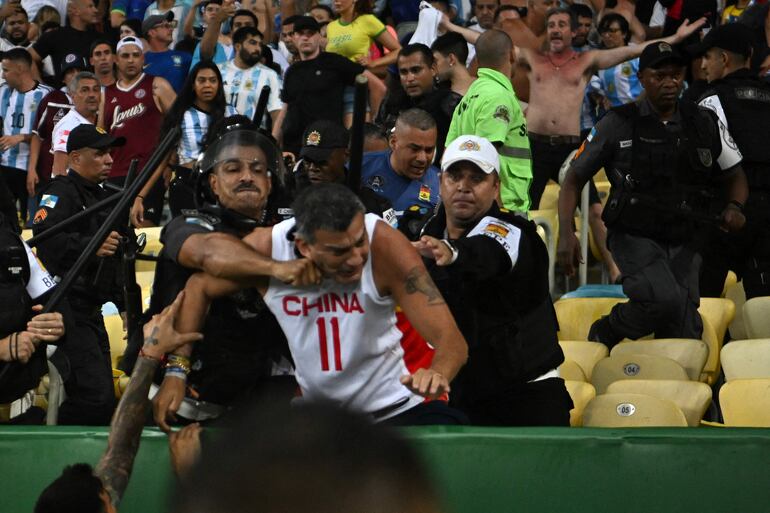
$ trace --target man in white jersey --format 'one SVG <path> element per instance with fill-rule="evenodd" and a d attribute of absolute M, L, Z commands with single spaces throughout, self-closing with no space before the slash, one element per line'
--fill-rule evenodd
<path fill-rule="evenodd" d="M 65 175 L 67 171 L 67 142 L 71 131 L 76 127 L 82 124 L 95 124 L 96 122 L 102 96 L 100 83 L 97 77 L 91 72 L 79 72 L 69 83 L 67 88 L 73 102 L 74 106 L 54 127 L 52 135 L 52 141 L 51 150 L 53 154 L 52 176 Z"/>
<path fill-rule="evenodd" d="M 282 106 L 280 98 L 281 80 L 276 72 L 259 63 L 261 55 L 262 34 L 254 27 L 247 26 L 237 30 L 233 36 L 233 44 L 235 52 L 235 59 L 218 65 L 222 76 L 226 101 L 241 114 L 249 118 L 253 118 L 262 88 L 266 85 L 270 87 L 270 94 L 267 105 L 267 109 L 273 122 L 273 135 L 278 134 L 280 127 L 276 122 Z M 262 127 L 266 127 L 264 120 L 257 120 Z"/>
<path fill-rule="evenodd" d="M 406 238 L 375 215 L 365 215 L 363 205 L 348 188 L 337 184 L 320 184 L 302 191 L 293 205 L 295 217 L 270 228 L 258 228 L 243 240 L 258 252 L 280 262 L 307 258 L 319 268 L 325 278 L 319 286 L 296 287 L 271 278 L 256 277 L 236 282 L 198 273 L 188 280 L 183 314 L 177 327 L 185 333 L 203 322 L 210 300 L 248 286 L 256 286 L 286 335 L 296 368 L 296 377 L 304 399 L 310 401 L 330 401 L 349 409 L 367 414 L 374 420 L 402 424 L 457 423 L 463 418 L 441 401 L 424 401 L 443 397 L 450 389 L 449 384 L 467 359 L 467 345 L 445 303 L 419 257 Z M 411 367 L 405 362 L 413 358 L 402 347 L 402 334 L 396 326 L 396 305 L 400 306 L 414 327 L 436 349 L 429 364 Z"/>
<path fill-rule="evenodd" d="M 10 220 L 16 219 L 15 206 L 17 200 L 22 220 L 27 220 L 27 204 L 28 194 L 26 184 L 26 171 L 28 166 L 31 135 L 37 108 L 41 101 L 52 89 L 34 79 L 32 73 L 32 58 L 25 48 L 13 48 L 3 54 L 2 67 L 5 83 L 0 89 L 0 118 L 2 122 L 2 133 L 0 133 L 0 187 L 0 208 Z"/>

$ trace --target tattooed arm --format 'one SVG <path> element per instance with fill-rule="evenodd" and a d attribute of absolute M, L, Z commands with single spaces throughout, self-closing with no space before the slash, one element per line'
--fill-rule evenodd
<path fill-rule="evenodd" d="M 371 247 L 371 255 L 375 281 L 381 294 L 391 294 L 416 330 L 436 349 L 430 369 L 419 369 L 413 375 L 402 377 L 402 383 L 416 393 L 433 398 L 449 391 L 449 385 L 467 359 L 467 345 L 439 291 L 427 271 L 418 253 L 401 233 L 383 223 L 378 223 Z"/>
<path fill-rule="evenodd" d="M 180 292 L 175 301 L 144 326 L 144 345 L 128 386 L 113 416 L 107 448 L 96 468 L 95 473 L 100 479 L 109 495 L 111 503 L 117 507 L 126 489 L 138 448 L 148 405 L 148 392 L 155 372 L 165 354 L 185 344 L 201 339 L 202 335 L 197 333 L 179 334 L 174 329 L 174 322 L 184 292 Z"/>

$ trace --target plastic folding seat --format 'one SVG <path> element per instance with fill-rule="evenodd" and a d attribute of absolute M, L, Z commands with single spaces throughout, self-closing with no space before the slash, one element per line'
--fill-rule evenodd
<path fill-rule="evenodd" d="M 703 341 L 698 339 L 651 339 L 649 340 L 625 341 L 615 346 L 611 351 L 611 355 L 630 354 L 647 354 L 667 357 L 679 363 L 686 372 L 690 380 L 698 381 L 708 357 L 709 351 L 707 344 Z"/>
<path fill-rule="evenodd" d="M 689 426 L 698 427 L 702 418 L 711 403 L 712 395 L 711 388 L 706 384 L 694 381 L 660 380 L 620 380 L 609 384 L 606 394 L 629 393 L 648 395 L 673 402 L 683 413 Z"/>
<path fill-rule="evenodd" d="M 565 380 L 565 385 L 572 399 L 574 406 L 570 413 L 570 425 L 573 427 L 581 426 L 583 413 L 585 407 L 596 395 L 595 389 L 591 384 L 580 381 Z"/>
<path fill-rule="evenodd" d="M 146 244 L 142 254 L 147 255 L 152 255 L 157 256 L 162 248 L 162 244 L 160 240 L 161 227 L 151 227 L 149 228 L 141 228 L 136 230 L 137 237 L 141 233 L 146 234 Z M 154 271 L 155 267 L 155 262 L 151 261 L 137 260 L 136 263 L 136 271 L 139 272 Z"/>
<path fill-rule="evenodd" d="M 673 402 L 647 395 L 628 393 L 617 393 L 613 394 L 598 395 L 588 403 L 583 413 L 583 425 L 587 427 L 610 427 L 615 428 L 638 427 L 687 427 L 687 421 L 683 413 Z"/>
<path fill-rule="evenodd" d="M 123 323 L 122 319 L 119 315 L 113 314 L 104 317 L 105 325 L 109 339 L 110 345 L 110 351 L 113 368 L 117 368 L 118 364 L 124 353 L 126 348 L 127 342 L 124 338 L 125 333 L 123 329 Z"/>
<path fill-rule="evenodd" d="M 735 308 L 735 314 L 733 319 L 728 328 L 730 334 L 730 338 L 734 340 L 741 340 L 749 338 L 747 335 L 743 318 L 743 306 L 746 301 L 746 296 L 742 281 L 728 287 L 725 292 L 725 298 L 733 301 Z"/>
<path fill-rule="evenodd" d="M 661 356 L 642 354 L 616 354 L 599 361 L 594 368 L 591 381 L 596 389 L 597 394 L 604 394 L 609 384 L 622 379 L 657 379 L 686 381 L 689 379 L 685 370 L 674 360 Z"/>
<path fill-rule="evenodd" d="M 721 360 L 726 381 L 737 379 L 770 378 L 770 339 L 734 340 L 724 346 L 721 352 Z"/>
<path fill-rule="evenodd" d="M 748 300 L 743 306 L 743 317 L 746 330 L 746 334 L 749 339 L 753 339 L 770 338 L 770 296 L 765 297 L 756 297 Z"/>
<path fill-rule="evenodd" d="M 737 275 L 732 271 L 728 271 L 727 275 L 726 275 L 722 293 L 721 296 L 723 298 L 727 298 L 727 291 L 731 288 L 737 284 L 738 280 Z"/>
<path fill-rule="evenodd" d="M 580 366 L 587 380 L 590 380 L 595 364 L 600 360 L 608 356 L 609 352 L 606 346 L 597 342 L 581 341 L 560 341 L 559 343 L 565 355 L 565 359 L 573 361 Z"/>
<path fill-rule="evenodd" d="M 628 300 L 623 298 L 570 298 L 557 300 L 554 304 L 560 328 L 559 335 L 559 340 L 588 340 L 588 334 L 591 324 L 607 313 L 617 304 Z"/>
<path fill-rule="evenodd" d="M 587 380 L 584 372 L 580 365 L 573 361 L 566 358 L 565 360 L 558 368 L 559 373 L 561 378 L 565 380 L 587 382 Z"/>
<path fill-rule="evenodd" d="M 717 336 L 720 342 L 724 340 L 728 325 L 733 320 L 735 313 L 735 305 L 731 300 L 722 298 L 711 298 L 705 297 L 700 299 L 700 305 L 698 310 L 702 317 L 708 319 L 714 329 Z"/>
<path fill-rule="evenodd" d="M 554 291 L 556 255 L 558 234 L 558 212 L 554 209 L 547 209 L 543 210 L 533 210 L 529 211 L 529 217 L 544 233 L 544 239 L 549 257 L 548 275 L 549 279 L 549 285 L 551 293 Z"/>
<path fill-rule="evenodd" d="M 539 203 L 539 209 L 544 210 L 558 210 L 558 203 L 560 188 L 560 184 L 550 181 L 546 185 Z"/>
<path fill-rule="evenodd" d="M 724 420 L 726 426 L 745 427 L 770 427 L 770 379 L 738 379 L 725 383 L 721 388 L 719 394 L 720 404 Z"/>

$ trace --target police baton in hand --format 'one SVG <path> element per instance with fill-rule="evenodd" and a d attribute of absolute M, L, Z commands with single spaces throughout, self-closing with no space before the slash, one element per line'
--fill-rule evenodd
<path fill-rule="evenodd" d="M 265 113 L 267 109 L 267 105 L 269 97 L 271 90 L 270 86 L 265 85 L 262 89 L 259 96 L 257 103 L 255 112 L 252 121 L 258 128 L 261 126 Z"/>
<path fill-rule="evenodd" d="M 175 126 L 166 135 L 149 159 L 135 181 L 125 188 L 121 198 L 99 228 L 77 260 L 58 285 L 44 307 L 43 313 L 51 312 L 55 310 L 62 298 L 66 295 L 78 276 L 94 257 L 97 250 L 116 223 L 120 215 L 124 214 L 131 203 L 150 178 L 153 171 L 157 168 L 176 142 L 176 138 L 180 135 L 180 126 Z"/>
<path fill-rule="evenodd" d="M 353 118 L 351 130 L 350 155 L 347 182 L 348 187 L 356 193 L 360 190 L 363 154 L 364 130 L 366 111 L 368 87 L 368 80 L 365 75 L 361 74 L 355 78 L 355 88 Z"/>

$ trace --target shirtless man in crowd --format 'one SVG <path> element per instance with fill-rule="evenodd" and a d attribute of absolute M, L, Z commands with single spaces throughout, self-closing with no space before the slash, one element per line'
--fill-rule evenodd
<path fill-rule="evenodd" d="M 558 180 L 558 172 L 565 158 L 580 145 L 580 111 L 587 82 L 596 70 L 607 68 L 639 56 L 647 43 L 606 50 L 574 51 L 571 43 L 575 34 L 576 20 L 567 8 L 554 8 L 546 16 L 546 27 L 547 51 L 542 51 L 531 44 L 531 38 L 522 39 L 520 33 L 506 30 L 509 25 L 503 27 L 519 47 L 518 62 L 527 69 L 529 80 L 532 85 L 526 114 L 533 159 L 533 182 L 529 192 L 533 210 L 537 208 L 548 179 Z M 704 24 L 705 20 L 699 20 L 694 23 L 684 22 L 673 36 L 661 40 L 672 45 L 679 43 L 696 31 Z"/>

